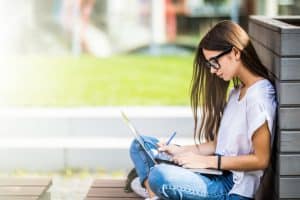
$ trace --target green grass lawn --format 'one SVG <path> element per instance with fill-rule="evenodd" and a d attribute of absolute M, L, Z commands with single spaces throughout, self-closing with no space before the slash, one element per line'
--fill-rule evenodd
<path fill-rule="evenodd" d="M 10 59 L 8 63 L 1 63 L 1 69 L 0 102 L 2 106 L 56 106 L 60 107 L 79 106 L 133 105 L 189 105 L 189 89 L 192 73 L 193 56 L 171 56 L 163 57 L 126 55 L 102 59 L 87 56 L 83 56 L 79 58 L 65 57 L 27 57 Z"/>

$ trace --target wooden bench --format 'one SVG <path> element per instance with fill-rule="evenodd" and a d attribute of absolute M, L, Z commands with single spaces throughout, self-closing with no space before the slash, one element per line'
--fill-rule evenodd
<path fill-rule="evenodd" d="M 89 190 L 85 200 L 112 200 L 116 199 L 127 200 L 142 200 L 142 198 L 132 192 L 133 193 L 125 193 L 124 190 L 125 180 L 123 179 L 116 179 L 118 180 L 110 179 L 95 179 L 93 183 Z"/>
<path fill-rule="evenodd" d="M 52 184 L 52 180 L 49 178 L 13 178 L 7 177 L 9 178 L 0 178 L 0 200 L 50 200 L 50 193 L 48 192 L 47 191 Z"/>

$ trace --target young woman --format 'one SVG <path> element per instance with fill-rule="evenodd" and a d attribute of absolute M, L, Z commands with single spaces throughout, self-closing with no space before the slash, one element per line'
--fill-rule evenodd
<path fill-rule="evenodd" d="M 148 191 L 149 199 L 168 199 L 172 200 L 181 199 L 187 200 L 210 199 L 224 199 L 228 200 L 247 199 L 253 199 L 258 188 L 263 171 L 269 164 L 273 131 L 273 123 L 275 118 L 277 105 L 274 84 L 275 77 L 260 61 L 247 33 L 238 25 L 230 21 L 222 21 L 214 26 L 204 37 L 199 44 L 194 62 L 194 66 L 191 91 L 191 103 L 195 120 L 194 137 L 197 141 L 195 145 L 187 146 L 165 145 L 154 138 L 144 137 L 146 145 L 153 150 L 157 148 L 172 155 L 173 161 L 181 166 L 163 164 L 155 165 L 142 150 L 138 142 L 134 140 L 129 151 L 141 183 Z M 223 175 L 209 175 L 192 172 L 186 168 L 211 168 L 224 170 Z M 232 79 L 234 87 L 227 96 L 229 83 Z M 198 119 L 199 111 L 201 111 L 201 120 Z"/>

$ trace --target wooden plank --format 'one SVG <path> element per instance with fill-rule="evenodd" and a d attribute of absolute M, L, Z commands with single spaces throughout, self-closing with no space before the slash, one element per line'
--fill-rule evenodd
<path fill-rule="evenodd" d="M 88 193 L 88 197 L 112 197 L 116 198 L 125 197 L 139 197 L 134 193 L 125 193 L 123 189 L 124 188 L 96 188 L 92 187 L 89 191 Z"/>
<path fill-rule="evenodd" d="M 300 80 L 300 58 L 280 58 L 279 68 L 280 70 L 280 79 L 283 80 Z"/>
<path fill-rule="evenodd" d="M 0 178 L 0 187 L 3 186 L 47 186 L 52 184 L 52 183 L 51 179 L 47 178 L 24 178 L 6 177 L 4 178 Z"/>
<path fill-rule="evenodd" d="M 300 56 L 300 34 L 298 33 L 292 33 L 288 34 L 281 34 L 281 55 L 286 55 L 291 56 L 289 55 L 296 56 Z"/>
<path fill-rule="evenodd" d="M 10 186 L 6 186 L 8 187 L 3 186 L 1 187 L 0 188 L 0 196 L 40 196 L 44 191 L 45 187 L 31 186 L 21 187 L 23 186 L 14 186 L 16 187 Z"/>
<path fill-rule="evenodd" d="M 278 199 L 281 200 L 300 200 L 298 198 L 296 199 L 292 198 L 294 199 L 287 198 L 289 199 L 285 198 L 284 199 L 282 198 Z"/>
<path fill-rule="evenodd" d="M 299 121 L 300 117 L 300 108 L 294 107 L 295 108 L 291 107 L 292 108 L 280 108 L 279 111 L 279 120 L 280 128 L 283 129 L 300 129 L 300 125 Z"/>
<path fill-rule="evenodd" d="M 278 16 L 270 18 L 269 16 L 264 16 L 258 15 L 260 16 L 250 16 L 250 20 L 255 23 L 277 32 L 286 33 L 300 33 L 299 24 L 299 16 Z"/>
<path fill-rule="evenodd" d="M 300 175 L 300 154 L 295 154 L 297 155 L 292 154 L 294 155 L 280 155 L 280 175 Z"/>
<path fill-rule="evenodd" d="M 281 80 L 300 80 L 300 58 L 280 57 L 273 52 L 273 51 L 268 49 L 265 47 L 259 42 L 256 39 L 252 38 L 252 40 L 251 40 L 258 55 L 263 64 L 270 70 Z"/>
<path fill-rule="evenodd" d="M 140 198 L 130 198 L 124 197 L 126 198 L 121 197 L 117 198 L 111 197 L 113 198 L 105 197 L 89 197 L 84 200 L 114 200 L 118 199 L 125 200 L 142 200 L 142 198 L 138 197 Z"/>
<path fill-rule="evenodd" d="M 32 197 L 28 196 L 24 197 L 26 196 L 19 197 L 17 196 L 0 196 L 0 200 L 36 200 L 39 198 L 35 196 L 36 197 L 30 196 Z"/>
<path fill-rule="evenodd" d="M 300 177 L 287 178 L 285 177 L 280 177 L 279 198 L 299 198 L 300 200 Z"/>
<path fill-rule="evenodd" d="M 290 105 L 300 105 L 300 83 L 281 83 L 280 86 L 280 104 L 283 105 L 287 104 Z"/>
<path fill-rule="evenodd" d="M 52 180 L 48 178 L 14 178 L 8 177 L 4 178 L 0 178 L 0 200 L 20 200 L 18 199 L 27 200 L 36 200 L 40 198 L 45 197 L 47 191 L 52 184 Z"/>
<path fill-rule="evenodd" d="M 294 58 L 280 57 L 277 55 L 271 50 L 266 48 L 263 44 L 256 40 L 256 38 L 252 38 L 252 42 L 257 52 L 259 57 L 264 65 L 270 70 L 281 80 L 300 80 L 300 58 Z"/>
<path fill-rule="evenodd" d="M 300 43 L 295 41 L 300 41 L 300 28 L 287 23 L 269 18 L 261 17 L 257 17 L 256 19 L 250 18 L 249 23 L 249 33 L 252 38 L 255 38 L 267 48 L 273 51 L 278 55 L 285 56 L 296 56 L 300 55 Z M 288 18 L 285 18 L 285 22 L 289 20 Z M 260 19 L 264 23 L 259 23 Z M 300 19 L 294 19 L 299 20 Z"/>
<path fill-rule="evenodd" d="M 111 200 L 115 199 L 130 200 L 140 200 L 143 199 L 136 194 L 132 192 L 133 193 L 126 193 L 124 192 L 125 180 L 123 179 L 95 179 L 93 183 L 87 194 L 86 199 L 87 200 Z"/>
<path fill-rule="evenodd" d="M 98 179 L 93 182 L 92 187 L 122 187 L 122 189 L 125 185 L 125 180 L 121 179 L 111 180 L 113 179 L 109 179 L 105 180 L 107 179 L 100 180 Z"/>
<path fill-rule="evenodd" d="M 278 200 L 298 200 L 298 197 L 297 199 L 291 198 L 281 198 Z"/>
<path fill-rule="evenodd" d="M 276 31 L 266 27 L 260 24 L 258 24 L 254 22 L 250 19 L 249 24 L 249 34 L 251 38 L 254 38 L 260 43 L 268 49 L 272 50 L 273 51 L 278 55 L 281 55 L 281 50 L 280 52 L 281 43 L 280 45 L 281 40 L 281 36 L 279 32 Z"/>
<path fill-rule="evenodd" d="M 280 148 L 281 152 L 300 152 L 300 131 L 282 131 L 281 134 Z"/>
<path fill-rule="evenodd" d="M 253 38 L 251 38 L 251 40 L 258 55 L 263 65 L 265 66 L 271 71 L 278 77 L 280 77 L 279 71 L 280 63 L 280 57 L 270 50 L 268 49 L 260 43 L 260 42 Z"/>

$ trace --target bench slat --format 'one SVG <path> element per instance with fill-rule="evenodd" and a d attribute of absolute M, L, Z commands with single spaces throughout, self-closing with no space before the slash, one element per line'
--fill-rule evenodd
<path fill-rule="evenodd" d="M 287 177 L 289 178 L 284 177 L 280 177 L 280 185 L 279 192 L 280 198 L 282 198 L 293 199 L 291 198 L 299 199 L 300 195 L 300 189 L 299 191 L 300 181 L 300 177 L 296 176 L 294 177 Z"/>
<path fill-rule="evenodd" d="M 37 197 L 29 197 L 21 196 L 23 197 L 11 196 L 0 196 L 0 200 L 36 200 L 39 198 Z"/>
<path fill-rule="evenodd" d="M 52 184 L 52 183 L 51 179 L 43 178 L 42 179 L 38 178 L 0 178 L 0 187 L 3 186 L 47 186 Z"/>
<path fill-rule="evenodd" d="M 125 180 L 121 179 L 115 179 L 117 180 L 111 179 L 106 179 L 100 180 L 98 179 L 93 182 L 92 187 L 122 187 L 122 189 L 125 185 Z"/>
<path fill-rule="evenodd" d="M 16 186 L 15 187 L 11 186 L 9 187 L 0 187 L 0 196 L 10 196 L 8 195 L 15 196 L 38 196 L 43 193 L 44 189 L 44 187 L 40 187 L 36 186 L 34 187 L 28 186 L 24 187 Z"/>
<path fill-rule="evenodd" d="M 140 200 L 143 199 L 134 193 L 125 193 L 124 190 L 125 180 L 123 179 L 111 180 L 113 179 L 98 179 L 93 182 L 93 183 L 87 195 L 86 200 L 112 200 L 116 199 L 129 200 Z"/>
<path fill-rule="evenodd" d="M 49 178 L 18 178 L 2 177 L 4 178 L 0 178 L 0 200 L 36 200 L 44 196 L 49 188 L 52 184 L 52 180 Z"/>
<path fill-rule="evenodd" d="M 112 197 L 111 198 L 107 197 L 89 197 L 84 200 L 114 200 L 118 199 L 125 200 L 141 200 L 143 199 L 139 197 L 137 198 L 130 198 L 124 197 L 126 198 L 120 197 L 116 198 Z"/>
<path fill-rule="evenodd" d="M 134 193 L 125 193 L 123 190 L 123 188 L 91 188 L 88 194 L 89 197 L 139 197 Z"/>

